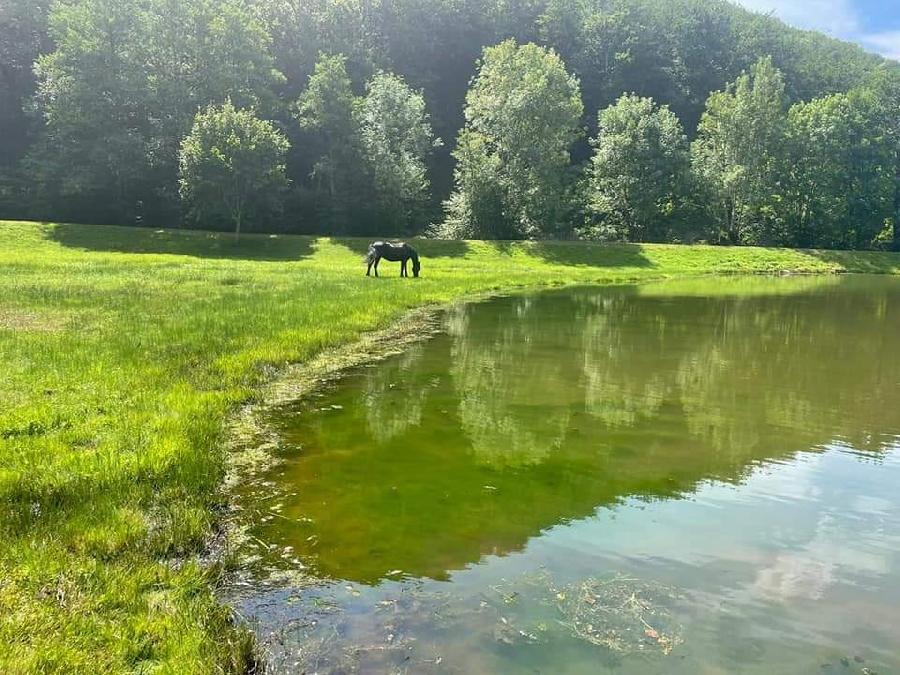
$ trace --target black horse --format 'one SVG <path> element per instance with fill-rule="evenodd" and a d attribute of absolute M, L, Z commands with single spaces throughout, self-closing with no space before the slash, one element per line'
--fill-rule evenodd
<path fill-rule="evenodd" d="M 368 266 L 366 275 L 369 276 L 374 266 L 375 276 L 378 277 L 378 265 L 381 259 L 396 262 L 401 262 L 401 277 L 408 277 L 407 262 L 412 259 L 412 269 L 414 277 L 418 277 L 421 267 L 418 254 L 412 247 L 405 243 L 394 243 L 377 241 L 370 244 L 366 258 Z"/>

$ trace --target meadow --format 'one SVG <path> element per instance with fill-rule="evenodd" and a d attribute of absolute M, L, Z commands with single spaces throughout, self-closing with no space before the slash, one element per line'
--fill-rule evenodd
<path fill-rule="evenodd" d="M 399 279 L 397 265 L 382 263 L 382 279 L 365 278 L 362 259 L 367 242 L 357 239 L 248 235 L 236 243 L 229 234 L 0 221 L 0 545 L 0 673 L 156 672 L 173 673 L 244 672 L 252 658 L 252 642 L 214 595 L 224 569 L 207 554 L 210 538 L 221 526 L 226 497 L 222 489 L 228 417 L 282 369 L 387 326 L 413 307 L 446 303 L 465 296 L 548 285 L 634 282 L 711 274 L 764 273 L 900 273 L 900 254 L 664 245 L 604 245 L 580 243 L 415 241 L 424 260 L 421 279 Z"/>

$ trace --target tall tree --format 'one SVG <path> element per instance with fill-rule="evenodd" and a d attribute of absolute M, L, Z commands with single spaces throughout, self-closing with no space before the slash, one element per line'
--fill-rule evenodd
<path fill-rule="evenodd" d="M 892 198 L 892 212 L 890 217 L 891 235 L 890 247 L 895 251 L 900 251 L 900 67 L 896 64 L 883 64 L 870 75 L 865 84 L 865 88 L 871 91 L 874 105 L 873 120 L 879 128 L 888 157 L 889 165 L 886 170 L 891 179 L 893 189 Z"/>
<path fill-rule="evenodd" d="M 891 216 L 894 196 L 893 151 L 877 118 L 877 99 L 870 90 L 859 90 L 846 94 L 838 94 L 794 105 L 789 112 L 789 155 L 783 173 L 785 196 L 782 222 L 786 231 L 778 243 L 800 247 L 861 248 L 871 247 Z"/>
<path fill-rule="evenodd" d="M 310 134 L 308 141 L 315 159 L 312 174 L 324 211 L 322 215 L 331 231 L 346 232 L 352 220 L 354 206 L 364 183 L 362 159 L 354 114 L 356 100 L 346 66 L 347 58 L 342 55 L 321 54 L 307 85 L 294 108 L 300 126 Z"/>
<path fill-rule="evenodd" d="M 25 218 L 39 215 L 27 196 L 30 185 L 23 171 L 22 158 L 32 147 L 42 128 L 40 117 L 28 113 L 37 85 L 32 65 L 39 55 L 51 49 L 47 18 L 50 4 L 49 0 L 2 0 L 0 4 L 0 214 L 9 218 Z"/>
<path fill-rule="evenodd" d="M 236 109 L 228 100 L 222 107 L 211 106 L 197 114 L 191 131 L 180 145 L 180 192 L 193 219 L 200 224 L 214 222 L 217 216 L 224 215 L 232 222 L 236 238 L 240 236 L 242 224 L 249 213 L 260 216 L 277 205 L 277 200 L 286 184 L 284 160 L 289 141 L 270 122 L 257 118 L 252 111 Z"/>
<path fill-rule="evenodd" d="M 706 193 L 711 217 L 721 232 L 720 237 L 730 243 L 761 243 L 770 239 L 768 211 L 776 188 L 785 138 L 786 108 L 784 77 L 767 56 L 757 62 L 749 72 L 742 75 L 724 91 L 716 92 L 709 97 L 692 150 L 694 171 Z"/>
<path fill-rule="evenodd" d="M 49 21 L 56 49 L 37 61 L 39 87 L 37 101 L 46 123 L 46 134 L 32 161 L 37 178 L 48 188 L 48 199 L 58 185 L 63 196 L 80 201 L 82 208 L 95 218 L 125 223 L 140 215 L 142 208 L 160 207 L 163 211 L 149 214 L 157 220 L 173 215 L 171 210 L 177 203 L 177 149 L 198 107 L 230 98 L 240 103 L 256 103 L 267 96 L 274 77 L 267 34 L 239 0 L 196 0 L 188 3 L 171 0 L 86 0 L 55 4 Z"/>
<path fill-rule="evenodd" d="M 690 164 L 687 138 L 679 120 L 667 106 L 658 107 L 651 98 L 623 95 L 616 103 L 599 113 L 599 134 L 594 143 L 595 152 L 589 172 L 588 209 L 596 217 L 595 226 L 589 231 L 596 236 L 644 241 L 664 241 L 671 237 L 672 214 L 676 211 L 677 203 L 686 187 Z"/>
<path fill-rule="evenodd" d="M 466 97 L 466 124 L 460 135 L 457 150 L 456 193 L 448 203 L 447 234 L 504 236 L 516 238 L 533 237 L 555 233 L 565 226 L 567 177 L 571 146 L 581 133 L 578 126 L 583 110 L 578 81 L 566 71 L 565 65 L 555 52 L 533 44 L 519 45 L 512 39 L 484 51 L 477 75 Z"/>
<path fill-rule="evenodd" d="M 394 231 L 408 231 L 423 217 L 430 194 L 426 160 L 431 151 L 439 142 L 434 137 L 422 94 L 413 90 L 398 76 L 381 71 L 368 83 L 366 96 L 356 106 L 356 120 L 362 153 L 373 181 L 376 200 L 379 208 L 379 220 L 382 224 L 389 222 Z"/>
<path fill-rule="evenodd" d="M 611 105 L 626 90 L 670 107 L 693 137 L 710 91 L 720 90 L 766 54 L 783 74 L 785 98 L 792 103 L 849 91 L 876 73 L 896 71 L 896 66 L 851 44 L 790 28 L 772 17 L 749 12 L 723 0 L 219 0 L 3 0 L 0 11 L 0 215 L 119 222 L 177 222 L 177 152 L 198 108 L 229 99 L 278 121 L 296 138 L 287 164 L 296 187 L 291 196 L 293 219 L 278 228 L 339 229 L 347 232 L 372 214 L 377 195 L 357 138 L 345 147 L 355 160 L 346 164 L 335 190 L 354 199 L 331 197 L 324 135 L 310 127 L 300 131 L 290 118 L 291 105 L 309 84 L 319 53 L 344 54 L 348 79 L 358 86 L 380 71 L 394 72 L 425 98 L 436 134 L 459 140 L 456 184 L 465 178 L 470 189 L 454 192 L 448 220 L 497 236 L 524 236 L 539 223 L 555 222 L 542 236 L 564 230 L 569 194 L 555 200 L 562 215 L 546 216 L 552 200 L 540 206 L 527 191 L 514 201 L 530 201 L 529 216 L 511 206 L 511 181 L 482 182 L 485 175 L 499 176 L 511 166 L 490 137 L 458 133 L 466 124 L 462 103 L 484 47 L 512 37 L 520 44 L 533 41 L 557 52 L 575 77 L 591 112 Z M 746 211 L 740 233 L 718 224 L 724 240 L 775 241 L 790 229 L 779 206 L 783 171 L 776 176 L 774 198 Z M 427 154 L 429 182 L 440 199 L 430 203 L 432 209 L 453 190 L 454 164 L 450 146 Z M 896 97 L 880 97 L 878 120 L 899 119 Z M 569 150 L 576 165 L 591 158 L 591 148 L 582 135 Z M 900 218 L 900 190 L 894 217 L 885 231 Z M 579 123 L 592 127 L 600 120 L 592 115 Z M 355 106 L 363 88 L 351 88 Z M 39 115 L 26 114 L 36 99 Z M 896 245 L 900 248 L 900 227 L 895 228 Z M 42 53 L 36 73 L 30 65 Z"/>
<path fill-rule="evenodd" d="M 4 0 L 0 6 L 0 88 L 0 167 L 9 166 L 19 159 L 32 139 L 34 125 L 25 112 L 28 101 L 34 94 L 36 83 L 33 72 L 33 63 L 40 54 L 50 50 L 51 46 L 47 22 L 49 2 L 45 0 Z"/>

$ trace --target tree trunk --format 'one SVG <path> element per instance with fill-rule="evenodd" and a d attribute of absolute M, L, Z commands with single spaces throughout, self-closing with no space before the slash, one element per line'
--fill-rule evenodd
<path fill-rule="evenodd" d="M 239 207 L 236 212 L 235 217 L 235 233 L 234 231 L 235 238 L 235 242 L 238 242 L 240 238 L 240 234 L 242 219 L 242 209 L 243 208 Z"/>
<path fill-rule="evenodd" d="M 332 201 L 332 205 L 334 203 L 335 193 L 335 176 L 334 178 L 335 169 L 334 154 L 333 150 L 329 150 L 329 169 L 328 173 L 329 177 L 329 195 Z"/>
<path fill-rule="evenodd" d="M 737 245 L 740 243 L 736 225 L 737 217 L 737 202 L 735 198 L 732 198 L 727 210 L 726 220 L 726 231 L 727 243 L 731 245 Z"/>

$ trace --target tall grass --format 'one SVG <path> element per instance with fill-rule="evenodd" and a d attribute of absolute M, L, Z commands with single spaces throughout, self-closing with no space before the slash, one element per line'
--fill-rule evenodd
<path fill-rule="evenodd" d="M 249 236 L 236 245 L 226 235 L 0 221 L 0 529 L 0 673 L 240 672 L 249 658 L 247 641 L 212 595 L 217 569 L 197 563 L 222 507 L 223 429 L 228 414 L 277 368 L 358 337 L 362 332 L 384 326 L 410 307 L 447 301 L 469 293 L 551 284 L 618 282 L 702 273 L 875 271 L 900 273 L 900 256 L 885 254 L 837 254 L 744 248 L 461 242 L 418 242 L 424 258 L 422 279 L 400 280 L 396 266 L 382 265 L 383 279 L 365 278 L 361 258 L 366 242 L 320 238 Z"/>

